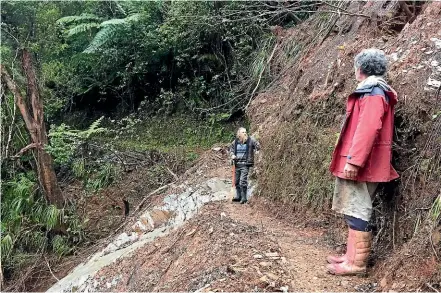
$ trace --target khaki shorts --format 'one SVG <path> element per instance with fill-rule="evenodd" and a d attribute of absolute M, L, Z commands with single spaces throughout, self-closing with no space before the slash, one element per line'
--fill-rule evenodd
<path fill-rule="evenodd" d="M 372 213 L 372 202 L 374 198 L 375 192 L 378 186 L 378 183 L 368 182 L 360 182 L 336 177 L 335 186 L 333 198 L 332 209 L 338 213 L 339 213 L 361 219 L 368 222 L 370 221 Z"/>

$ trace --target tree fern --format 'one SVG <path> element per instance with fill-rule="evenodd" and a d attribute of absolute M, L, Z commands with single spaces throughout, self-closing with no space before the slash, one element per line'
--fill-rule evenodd
<path fill-rule="evenodd" d="M 99 23 L 82 23 L 68 30 L 67 36 L 70 37 L 86 32 L 90 31 L 93 29 L 101 27 Z"/>
<path fill-rule="evenodd" d="M 63 24 L 80 23 L 86 21 L 93 21 L 97 22 L 101 21 L 101 18 L 95 15 L 91 14 L 82 14 L 80 15 L 68 16 L 61 18 L 57 20 L 57 24 Z"/>
<path fill-rule="evenodd" d="M 112 19 L 105 21 L 100 24 L 101 30 L 97 33 L 92 41 L 87 48 L 82 52 L 87 53 L 93 53 L 101 48 L 108 42 L 114 38 L 116 34 L 120 33 L 124 29 L 129 27 L 133 23 L 139 21 L 141 15 L 138 13 L 129 16 L 123 19 Z"/>

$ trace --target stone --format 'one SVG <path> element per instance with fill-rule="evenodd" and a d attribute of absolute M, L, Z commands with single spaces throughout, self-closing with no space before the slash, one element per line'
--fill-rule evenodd
<path fill-rule="evenodd" d="M 430 40 L 435 43 L 435 47 L 438 49 L 441 49 L 441 39 L 435 38 L 431 38 Z"/>
<path fill-rule="evenodd" d="M 265 283 L 269 283 L 269 280 L 267 276 L 262 276 L 259 280 L 260 282 Z"/>
<path fill-rule="evenodd" d="M 260 262 L 259 265 L 263 267 L 266 267 L 271 266 L 271 263 L 269 262 Z"/>
<path fill-rule="evenodd" d="M 273 273 L 269 272 L 265 273 L 266 275 L 267 276 L 271 279 L 276 281 L 280 278 L 278 276 Z"/>
<path fill-rule="evenodd" d="M 393 53 L 390 55 L 393 61 L 397 61 L 399 58 L 398 59 L 398 54 L 397 53 Z"/>
<path fill-rule="evenodd" d="M 427 85 L 437 88 L 441 86 L 441 81 L 436 80 L 429 77 L 428 82 L 427 80 Z"/>
<path fill-rule="evenodd" d="M 340 286 L 347 287 L 349 284 L 350 283 L 346 280 L 342 280 L 340 284 L 342 285 Z"/>
<path fill-rule="evenodd" d="M 265 253 L 265 256 L 271 259 L 280 259 L 280 257 L 278 253 L 276 252 L 273 252 L 269 253 Z"/>
<path fill-rule="evenodd" d="M 382 288 L 383 288 L 387 287 L 388 283 L 388 281 L 387 277 L 383 277 L 380 282 L 381 289 Z"/>
<path fill-rule="evenodd" d="M 222 149 L 221 147 L 220 147 L 215 147 L 211 149 L 216 152 L 223 150 Z"/>
<path fill-rule="evenodd" d="M 256 259 L 262 259 L 263 257 L 263 256 L 259 254 L 255 254 L 253 257 Z"/>

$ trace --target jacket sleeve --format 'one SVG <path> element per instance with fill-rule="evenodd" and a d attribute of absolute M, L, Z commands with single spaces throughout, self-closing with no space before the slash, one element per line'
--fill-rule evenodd
<path fill-rule="evenodd" d="M 363 168 L 371 152 L 377 135 L 382 127 L 382 120 L 387 107 L 384 97 L 380 95 L 372 95 L 360 99 L 360 112 L 356 130 L 352 142 L 352 144 L 347 157 L 347 162 L 353 165 Z"/>
<path fill-rule="evenodd" d="M 259 142 L 255 139 L 253 139 L 253 148 L 257 151 L 259 151 L 261 148 L 261 146 Z"/>
<path fill-rule="evenodd" d="M 230 146 L 229 151 L 229 153 L 230 157 L 234 155 L 235 153 L 235 149 L 234 151 L 235 145 L 235 141 L 233 141 Z"/>

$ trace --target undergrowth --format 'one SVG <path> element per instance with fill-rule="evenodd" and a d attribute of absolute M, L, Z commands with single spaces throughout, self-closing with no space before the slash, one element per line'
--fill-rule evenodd
<path fill-rule="evenodd" d="M 329 206 L 333 193 L 333 179 L 329 172 L 329 165 L 338 130 L 337 126 L 340 121 L 335 116 L 326 113 L 328 107 L 335 107 L 341 101 L 333 95 L 318 101 L 309 101 L 307 107 L 299 106 L 298 116 L 292 121 L 285 121 L 279 124 L 273 133 L 264 139 L 265 151 L 263 155 L 263 161 L 272 163 L 264 165 L 259 180 L 259 185 L 267 196 L 300 206 L 309 207 L 319 210 L 325 209 Z"/>
<path fill-rule="evenodd" d="M 201 151 L 208 149 L 218 143 L 226 143 L 230 141 L 234 135 L 236 126 L 230 123 L 221 122 L 214 117 L 209 119 L 200 120 L 183 116 L 174 116 L 170 117 L 161 117 L 149 118 L 145 120 L 129 117 L 123 119 L 119 121 L 111 121 L 109 128 L 113 129 L 109 135 L 103 136 L 99 140 L 106 142 L 111 142 L 117 148 L 121 150 L 145 151 L 149 151 L 153 150 L 169 154 L 182 155 L 186 160 L 193 161 L 197 159 Z"/>

